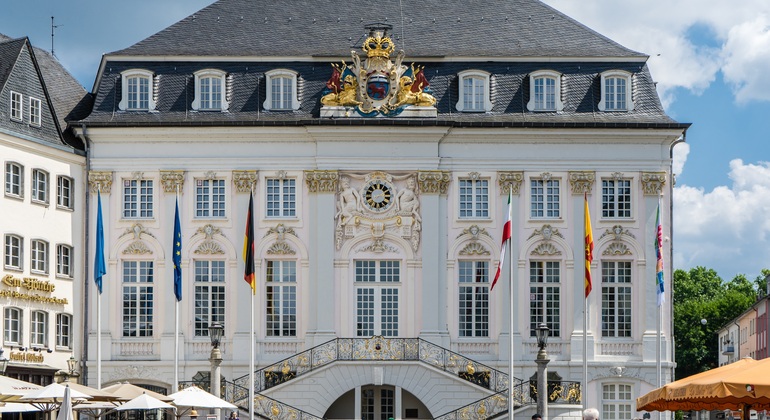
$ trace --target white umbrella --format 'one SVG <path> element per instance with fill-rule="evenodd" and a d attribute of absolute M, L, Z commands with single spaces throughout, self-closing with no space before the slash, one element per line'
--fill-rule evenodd
<path fill-rule="evenodd" d="M 40 411 L 39 409 L 29 404 L 23 403 L 3 403 L 5 404 L 0 403 L 0 413 L 14 413 L 29 412 L 33 412 Z"/>
<path fill-rule="evenodd" d="M 0 376 L 0 401 L 13 401 L 33 391 L 41 389 L 41 387 L 37 385 L 28 382 L 22 381 L 5 376 Z"/>
<path fill-rule="evenodd" d="M 57 420 L 74 420 L 72 409 L 71 390 L 69 386 L 65 386 L 64 396 L 57 416 Z"/>
<path fill-rule="evenodd" d="M 236 406 L 226 401 L 211 394 L 196 386 L 191 386 L 168 396 L 173 399 L 173 404 L 179 407 L 215 408 L 230 409 L 236 409 Z"/>
<path fill-rule="evenodd" d="M 107 411 L 115 408 L 119 401 L 115 401 L 114 403 L 104 401 L 90 402 L 89 402 L 76 405 L 72 408 L 76 411 L 84 415 L 97 419 L 101 418 Z"/>
<path fill-rule="evenodd" d="M 131 410 L 147 410 L 173 408 L 175 407 L 145 393 L 117 407 L 116 410 L 120 411 Z"/>
<path fill-rule="evenodd" d="M 50 412 L 59 408 L 63 401 L 65 396 L 65 391 L 69 388 L 57 383 L 53 383 L 36 391 L 33 391 L 18 399 L 18 402 L 25 402 L 34 406 L 45 412 Z M 69 393 L 71 400 L 81 400 L 90 399 L 91 396 L 75 390 L 69 389 Z"/>

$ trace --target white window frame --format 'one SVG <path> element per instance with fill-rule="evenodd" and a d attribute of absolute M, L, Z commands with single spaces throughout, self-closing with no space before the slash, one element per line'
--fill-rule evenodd
<path fill-rule="evenodd" d="M 74 180 L 69 177 L 61 175 L 57 177 L 57 207 L 62 209 L 73 210 L 73 194 Z"/>
<path fill-rule="evenodd" d="M 156 292 L 154 279 L 155 275 L 154 260 L 124 260 L 121 266 L 122 270 L 121 275 L 121 336 L 127 338 L 134 338 L 153 337 L 156 332 L 154 325 L 156 312 L 155 297 Z M 132 298 L 126 301 L 126 295 Z M 135 306 L 127 305 L 134 302 Z"/>
<path fill-rule="evenodd" d="M 298 205 L 297 184 L 296 179 L 292 178 L 266 178 L 265 187 L 265 194 L 266 218 L 276 219 L 277 218 L 296 218 Z M 292 192 L 286 192 L 285 188 L 291 188 Z M 277 186 L 271 184 L 277 182 Z"/>
<path fill-rule="evenodd" d="M 600 265 L 601 269 L 601 312 L 600 316 L 601 336 L 605 339 L 631 339 L 633 331 L 633 264 L 628 260 L 603 260 Z"/>
<path fill-rule="evenodd" d="M 24 166 L 17 162 L 7 161 L 5 164 L 5 195 L 11 197 L 20 198 L 24 198 Z"/>
<path fill-rule="evenodd" d="M 634 204 L 634 184 L 632 178 L 620 177 L 615 177 L 611 178 L 601 178 L 601 202 L 602 210 L 601 215 L 602 219 L 620 219 L 627 220 L 633 218 Z M 626 186 L 618 186 L 619 182 L 627 183 L 628 194 L 621 194 L 619 191 L 620 188 L 626 188 Z M 622 197 L 628 199 L 628 203 L 621 203 L 619 199 Z M 628 209 L 620 209 L 620 204 L 628 204 Z M 609 188 L 613 190 L 611 194 L 606 194 L 605 190 Z M 615 208 L 605 208 L 610 204 Z M 606 185 L 607 182 L 612 182 L 612 186 Z M 626 213 L 624 216 L 619 213 Z"/>
<path fill-rule="evenodd" d="M 493 107 L 490 94 L 491 84 L 491 74 L 487 72 L 479 70 L 467 70 L 458 73 L 458 92 L 459 98 L 456 107 L 457 111 L 462 112 L 490 112 Z M 472 98 L 479 94 L 476 92 L 466 92 L 465 79 L 477 80 L 482 82 L 484 86 L 480 86 L 482 99 L 480 101 L 474 100 L 471 101 L 472 107 L 466 107 L 466 94 L 471 95 Z M 475 84 L 471 87 L 476 90 Z"/>
<path fill-rule="evenodd" d="M 490 338 L 490 322 L 491 318 L 489 288 L 489 274 L 490 264 L 489 260 L 459 260 L 457 268 L 458 276 L 458 293 L 457 297 L 458 313 L 458 337 L 467 339 L 476 338 Z"/>
<path fill-rule="evenodd" d="M 65 244 L 58 244 L 56 248 L 56 272 L 57 276 L 68 278 L 73 278 L 73 247 Z"/>
<path fill-rule="evenodd" d="M 43 347 L 43 348 L 48 347 L 48 313 L 41 310 L 35 310 L 30 312 L 30 346 Z"/>
<path fill-rule="evenodd" d="M 10 119 L 13 121 L 23 121 L 23 96 L 20 92 L 10 91 L 9 108 Z"/>
<path fill-rule="evenodd" d="M 191 105 L 192 109 L 198 111 L 218 111 L 223 112 L 229 110 L 229 103 L 227 100 L 227 76 L 225 72 L 217 69 L 203 69 L 194 73 L 195 97 Z M 219 82 L 219 106 L 212 106 L 212 102 L 211 93 L 212 84 L 209 84 L 208 98 L 204 98 L 204 94 L 202 84 L 203 80 L 215 80 Z"/>
<path fill-rule="evenodd" d="M 288 69 L 274 69 L 265 73 L 266 77 L 266 99 L 263 104 L 264 110 L 283 111 L 299 110 L 300 104 L 298 98 L 298 88 L 297 84 L 298 78 L 298 73 Z M 281 97 L 278 106 L 274 106 L 273 95 L 273 79 L 290 79 L 292 84 L 290 95 L 291 104 L 288 107 L 285 103 L 285 98 Z M 281 88 L 283 89 L 283 84 L 281 84 Z"/>
<path fill-rule="evenodd" d="M 529 218 L 535 220 L 557 220 L 561 218 L 561 212 L 562 184 L 560 178 L 552 177 L 530 177 L 529 190 L 530 207 Z M 539 183 L 538 188 L 543 189 L 542 197 L 542 201 L 535 202 L 536 193 L 534 193 L 535 183 Z M 551 189 L 555 187 L 556 191 L 556 200 L 553 200 L 554 195 Z M 542 208 L 535 208 L 537 204 L 542 205 Z M 558 184 L 556 186 L 552 185 L 554 183 Z M 540 198 L 540 193 L 536 195 Z"/>
<path fill-rule="evenodd" d="M 226 180 L 219 178 L 212 178 L 210 179 L 196 179 L 195 212 L 195 217 L 201 219 L 207 218 L 212 219 L 221 219 L 226 218 L 227 212 L 226 207 L 227 201 L 227 184 Z"/>
<path fill-rule="evenodd" d="M 48 274 L 49 270 L 49 263 L 48 259 L 49 243 L 41 239 L 33 239 L 30 244 L 30 271 L 33 273 Z"/>
<path fill-rule="evenodd" d="M 564 110 L 564 105 L 561 96 L 561 84 L 563 75 L 557 72 L 550 70 L 540 70 L 531 73 L 529 76 L 529 89 L 530 99 L 527 105 L 527 110 L 534 112 L 558 112 Z M 538 101 L 538 96 L 536 95 L 537 81 L 546 81 L 551 79 L 554 83 L 553 101 L 554 103 L 553 107 L 547 107 L 548 100 L 546 96 L 548 92 L 543 92 L 543 101 Z"/>
<path fill-rule="evenodd" d="M 154 197 L 155 191 L 154 184 L 154 180 L 150 179 L 129 179 L 127 178 L 123 180 L 122 199 L 123 201 L 121 214 L 123 219 L 154 219 Z M 135 195 L 126 189 L 136 188 Z M 130 208 L 129 204 L 136 204 L 134 209 Z M 134 201 L 128 200 L 129 197 L 135 197 Z"/>
<path fill-rule="evenodd" d="M 42 102 L 39 98 L 29 97 L 29 125 L 36 127 L 40 127 L 42 124 Z"/>
<path fill-rule="evenodd" d="M 601 111 L 612 112 L 624 112 L 633 111 L 634 107 L 633 88 L 633 75 L 629 72 L 621 70 L 612 70 L 601 73 L 600 79 L 601 91 L 600 101 L 597 108 Z M 621 79 L 625 80 L 625 107 L 623 108 L 614 105 L 610 108 L 606 99 L 608 94 L 607 89 L 607 79 Z M 617 103 L 617 91 L 613 95 L 613 99 L 612 104 Z"/>
<path fill-rule="evenodd" d="M 266 304 L 265 323 L 265 336 L 270 337 L 296 337 L 298 333 L 298 321 L 297 264 L 296 260 L 267 260 L 265 278 L 265 300 Z"/>
<path fill-rule="evenodd" d="M 44 204 L 48 204 L 49 200 L 50 182 L 50 177 L 49 173 L 41 169 L 33 169 L 32 174 L 32 184 L 31 201 L 34 202 Z"/>
<path fill-rule="evenodd" d="M 226 287 L 227 265 L 226 261 L 213 259 L 209 260 L 200 259 L 194 261 L 194 298 L 195 306 L 193 331 L 194 337 L 208 337 L 208 327 L 215 322 L 225 325 L 226 307 Z"/>
<path fill-rule="evenodd" d="M 458 184 L 458 218 L 463 220 L 482 219 L 490 219 L 490 180 L 485 178 L 473 179 L 475 178 L 460 178 Z M 471 188 L 470 200 L 463 199 L 469 195 L 463 190 L 466 188 Z M 469 182 L 471 186 L 462 185 Z M 468 208 L 463 208 L 463 205 L 470 207 Z M 481 192 L 482 189 L 487 192 Z M 469 211 L 471 214 L 467 214 Z"/>
<path fill-rule="evenodd" d="M 401 289 L 403 272 L 401 261 L 386 259 L 382 260 L 376 259 L 355 260 L 353 264 L 353 274 L 355 303 L 354 330 L 357 337 L 367 337 L 373 335 L 380 335 L 388 337 L 398 337 L 402 328 L 402 318 L 401 309 L 406 300 Z M 361 329 L 362 325 L 367 324 L 365 311 L 370 309 L 364 306 L 368 303 L 364 300 L 367 296 L 371 296 L 371 317 L 372 331 Z M 374 263 L 373 267 L 363 267 L 364 263 Z M 387 319 L 383 318 L 383 311 L 389 312 Z M 373 269 L 373 273 L 364 273 L 365 269 Z M 395 334 L 392 330 L 393 319 L 395 319 Z M 384 328 L 390 325 L 389 329 Z"/>
<path fill-rule="evenodd" d="M 634 402 L 633 398 L 634 392 L 634 387 L 632 384 L 619 382 L 620 383 L 606 383 L 602 384 L 601 404 L 601 420 L 632 420 L 634 412 Z M 625 394 L 626 398 L 621 398 L 621 394 Z"/>
<path fill-rule="evenodd" d="M 528 314 L 530 323 L 530 336 L 535 338 L 537 328 L 540 323 L 545 323 L 549 328 L 549 337 L 561 337 L 560 330 L 564 320 L 565 315 L 561 308 L 567 298 L 561 299 L 564 290 L 562 286 L 562 279 L 566 274 L 565 268 L 560 260 L 530 260 L 529 265 L 529 277 L 530 297 L 529 310 Z M 535 288 L 542 288 L 543 299 L 547 299 L 546 301 L 539 304 L 536 297 Z M 549 312 L 549 304 L 555 300 L 558 305 L 556 309 L 557 315 Z M 555 267 L 558 271 L 556 277 L 558 281 L 548 281 L 555 276 L 551 270 Z M 542 276 L 533 274 L 533 270 L 542 270 Z"/>
<path fill-rule="evenodd" d="M 56 349 L 72 349 L 72 332 L 73 326 L 72 322 L 73 318 L 71 314 L 61 313 L 56 315 Z"/>
<path fill-rule="evenodd" d="M 13 234 L 6 234 L 4 241 L 4 268 L 10 270 L 16 270 L 21 271 L 23 269 L 24 247 L 23 249 L 24 240 L 21 236 Z"/>
<path fill-rule="evenodd" d="M 147 111 L 154 110 L 156 106 L 154 95 L 154 74 L 150 71 L 142 69 L 130 69 L 121 73 L 121 100 L 118 105 L 118 108 L 123 111 Z M 148 87 L 147 95 L 148 97 L 147 101 L 148 103 L 147 107 L 141 107 L 141 91 L 137 92 L 137 99 L 129 98 L 129 81 L 135 78 L 146 79 Z"/>
<path fill-rule="evenodd" d="M 23 311 L 21 308 L 13 307 L 6 307 L 3 313 L 3 325 L 4 329 L 3 338 L 3 345 L 7 346 L 12 345 L 22 345 L 23 333 Z"/>

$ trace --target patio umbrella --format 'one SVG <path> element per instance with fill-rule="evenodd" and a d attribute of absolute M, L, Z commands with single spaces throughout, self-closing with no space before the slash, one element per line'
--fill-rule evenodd
<path fill-rule="evenodd" d="M 236 406 L 226 401 L 211 394 L 196 386 L 191 386 L 168 396 L 173 399 L 173 404 L 178 408 L 177 413 L 177 417 L 183 416 L 189 412 L 194 408 L 227 409 L 237 409 Z"/>
<path fill-rule="evenodd" d="M 118 396 L 111 393 L 84 385 L 72 382 L 64 382 L 61 384 L 69 386 L 72 391 L 77 391 L 90 396 L 89 402 L 111 402 L 126 401 L 130 399 Z M 117 404 L 112 404 L 111 407 L 113 407 Z M 82 404 L 84 400 L 79 403 Z M 76 406 L 80 404 L 75 404 Z"/>
<path fill-rule="evenodd" d="M 0 376 L 0 402 L 14 401 L 31 392 L 41 389 L 42 387 L 28 382 L 22 381 L 5 376 Z"/>
<path fill-rule="evenodd" d="M 78 404 L 73 407 L 74 410 L 82 414 L 95 419 L 99 419 L 109 410 L 115 409 L 119 403 L 118 401 L 112 402 L 87 402 Z"/>
<path fill-rule="evenodd" d="M 127 401 L 135 398 L 144 394 L 151 396 L 161 401 L 169 403 L 174 400 L 166 396 L 126 382 L 123 382 L 102 388 L 102 391 L 104 391 L 119 397 Z"/>
<path fill-rule="evenodd" d="M 175 407 L 145 393 L 115 408 L 118 411 L 135 410 L 148 410 L 173 408 Z"/>
<path fill-rule="evenodd" d="M 53 383 L 36 391 L 33 391 L 18 399 L 18 402 L 24 402 L 32 405 L 47 413 L 52 411 L 58 409 L 64 400 L 66 387 L 57 383 Z M 71 399 L 80 400 L 91 399 L 90 395 L 70 389 L 69 392 Z"/>
<path fill-rule="evenodd" d="M 63 400 L 59 409 L 58 414 L 56 420 L 74 420 L 72 409 L 71 390 L 69 386 L 65 386 L 65 390 Z"/>
<path fill-rule="evenodd" d="M 0 414 L 5 413 L 12 413 L 33 412 L 40 411 L 39 409 L 29 404 L 21 403 L 0 403 Z"/>

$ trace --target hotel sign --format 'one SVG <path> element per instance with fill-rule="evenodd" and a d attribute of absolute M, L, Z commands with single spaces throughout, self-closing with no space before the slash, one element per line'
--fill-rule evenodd
<path fill-rule="evenodd" d="M 44 363 L 44 357 L 42 354 L 19 352 L 10 352 L 10 361 L 17 362 L 40 363 Z"/>
<path fill-rule="evenodd" d="M 21 278 L 6 274 L 2 279 L 1 283 L 11 289 L 22 289 L 20 290 L 10 290 L 8 289 L 0 290 L 0 297 L 5 297 L 31 301 L 61 305 L 65 305 L 69 303 L 67 298 L 59 298 L 52 296 L 46 296 L 36 292 L 51 293 L 56 289 L 54 284 L 48 281 L 27 277 Z"/>

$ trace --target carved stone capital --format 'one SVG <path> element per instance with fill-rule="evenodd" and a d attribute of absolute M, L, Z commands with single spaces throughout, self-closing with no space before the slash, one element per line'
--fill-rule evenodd
<path fill-rule="evenodd" d="M 572 194 L 578 195 L 579 194 L 584 194 L 591 193 L 593 185 L 595 181 L 595 173 L 590 171 L 569 171 L 569 181 L 571 186 Z"/>
<path fill-rule="evenodd" d="M 424 194 L 436 194 L 443 195 L 447 193 L 448 186 L 451 180 L 450 173 L 445 171 L 418 171 L 417 179 L 419 186 L 419 190 Z"/>
<path fill-rule="evenodd" d="M 520 195 L 520 188 L 524 178 L 523 171 L 517 171 L 515 172 L 498 172 L 498 182 L 502 195 L 507 195 L 509 192 L 513 195 Z"/>
<path fill-rule="evenodd" d="M 233 182 L 235 187 L 236 192 L 243 193 L 252 191 L 257 182 L 258 176 L 258 172 L 254 170 L 234 170 L 232 173 Z"/>
<path fill-rule="evenodd" d="M 309 171 L 305 171 L 305 179 L 309 192 L 314 193 L 322 192 L 325 193 L 336 193 L 338 188 L 339 172 L 335 170 L 311 170 Z"/>
<path fill-rule="evenodd" d="M 665 184 L 666 180 L 666 172 L 642 172 L 641 177 L 642 187 L 644 195 L 658 195 L 662 194 L 663 188 Z"/>
<path fill-rule="evenodd" d="M 88 177 L 90 191 L 94 194 L 98 192 L 110 194 L 113 176 L 111 171 L 90 171 Z"/>
<path fill-rule="evenodd" d="M 161 177 L 161 181 L 165 193 L 182 193 L 184 184 L 185 176 L 185 171 L 176 171 L 170 170 L 166 171 L 162 170 L 160 172 Z"/>

